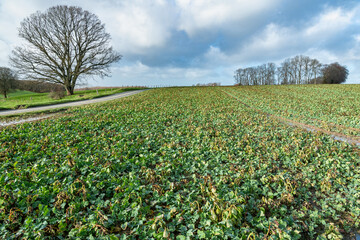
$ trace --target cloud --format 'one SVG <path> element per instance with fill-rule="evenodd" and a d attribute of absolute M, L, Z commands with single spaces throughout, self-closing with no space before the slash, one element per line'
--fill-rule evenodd
<path fill-rule="evenodd" d="M 0 21 L 1 25 L 0 34 L 1 38 L 12 43 L 19 43 L 20 41 L 17 35 L 17 29 L 24 18 L 29 16 L 37 11 L 44 11 L 50 7 L 59 4 L 79 6 L 96 14 L 105 25 L 107 31 L 111 34 L 114 47 L 122 53 L 127 55 L 136 54 L 145 54 L 155 48 L 163 47 L 171 36 L 172 32 L 176 25 L 176 16 L 174 7 L 169 1 L 161 0 L 148 1 L 144 0 L 125 0 L 121 1 L 109 0 L 98 1 L 90 0 L 84 6 L 84 1 L 80 0 L 64 0 L 55 2 L 42 0 L 2 0 L 0 4 Z"/>
<path fill-rule="evenodd" d="M 204 55 L 201 61 L 199 61 L 208 66 L 215 67 L 213 66 L 225 65 L 229 64 L 230 60 L 230 56 L 226 55 L 219 47 L 216 47 L 211 45 L 208 50 Z"/>
<path fill-rule="evenodd" d="M 264 13 L 272 10 L 276 8 L 277 4 L 281 2 L 280 0 L 267 0 L 269 1 L 255 0 L 250 1 L 242 0 L 199 0 L 195 1 L 189 0 L 176 0 L 176 3 L 180 10 L 180 22 L 178 28 L 185 31 L 191 36 L 197 35 L 199 32 L 211 30 L 215 32 L 219 30 L 230 30 L 235 31 L 239 28 L 245 27 L 247 25 L 251 25 L 252 22 L 259 20 L 256 18 L 262 18 Z"/>
<path fill-rule="evenodd" d="M 311 48 L 309 49 L 303 53 L 305 55 L 311 57 L 309 58 L 314 58 L 318 59 L 321 63 L 327 64 L 335 62 L 341 62 L 342 56 L 335 54 L 328 50 L 324 49 L 315 48 Z"/>
<path fill-rule="evenodd" d="M 328 50 L 324 49 L 309 49 L 303 54 L 312 58 L 316 58 L 317 59 L 321 62 L 325 64 L 329 64 L 334 62 L 338 62 L 342 65 L 346 66 L 349 71 L 348 81 L 347 79 L 346 83 L 359 83 L 360 76 L 360 72 L 358 71 L 358 67 L 360 64 L 360 47 L 358 46 L 353 48 L 352 48 L 348 51 L 346 51 L 340 54 L 335 54 L 332 52 Z"/>
<path fill-rule="evenodd" d="M 144 54 L 154 48 L 158 48 L 163 47 L 171 36 L 172 29 L 176 20 L 173 7 L 168 1 L 164 1 L 158 0 L 154 1 L 136 0 L 125 0 L 116 4 L 115 1 L 110 1 L 106 4 L 102 4 L 100 10 L 94 10 L 102 21 L 106 22 L 106 27 L 111 34 L 114 45 L 117 49 L 125 54 Z"/>
<path fill-rule="evenodd" d="M 220 47 L 210 46 L 207 51 L 203 56 L 199 57 L 197 62 L 201 63 L 203 66 L 215 68 L 217 66 L 234 66 L 233 69 L 243 66 L 250 66 L 270 62 L 280 63 L 286 58 L 301 54 L 315 58 L 324 63 L 338 62 L 349 67 L 350 74 L 348 82 L 352 83 L 360 81 L 355 77 L 360 75 L 356 66 L 360 64 L 360 35 L 355 29 L 355 34 L 352 34 L 353 29 L 359 26 L 359 6 L 348 10 L 339 7 L 335 8 L 326 7 L 316 16 L 303 22 L 303 25 L 282 25 L 274 23 L 270 23 L 265 26 L 263 30 L 249 37 L 238 45 L 238 49 L 234 48 L 230 51 L 224 52 Z M 349 38 L 343 38 L 345 34 L 349 34 Z M 341 35 L 341 42 L 337 41 Z M 327 27 L 332 25 L 332 29 Z"/>
<path fill-rule="evenodd" d="M 300 42 L 298 38 L 295 30 L 289 27 L 282 27 L 278 25 L 272 23 L 267 25 L 263 31 L 258 35 L 253 36 L 247 43 L 243 45 L 240 51 L 243 59 L 254 60 L 254 58 L 258 58 L 263 59 L 284 56 L 284 51 L 289 51 L 291 48 L 295 53 Z"/>
<path fill-rule="evenodd" d="M 327 8 L 317 17 L 315 17 L 306 22 L 301 26 L 284 26 L 273 23 L 266 25 L 263 31 L 252 36 L 247 43 L 241 46 L 239 52 L 241 57 L 247 59 L 250 61 L 256 58 L 263 60 L 267 59 L 271 60 L 280 58 L 289 57 L 293 55 L 302 54 L 309 49 L 326 49 L 326 45 L 331 43 L 333 39 L 338 37 L 353 26 L 356 21 L 358 8 L 347 10 L 337 7 L 339 8 Z M 337 42 L 337 45 L 340 49 L 341 42 Z"/>
<path fill-rule="evenodd" d="M 360 34 L 357 34 L 353 36 L 353 37 L 357 44 L 360 44 Z"/>
<path fill-rule="evenodd" d="M 327 1 L 323 2 L 271 0 L 267 1 L 257 0 L 248 1 L 242 0 L 120 0 L 87 0 L 85 5 L 84 0 L 0 0 L 0 65 L 7 65 L 9 52 L 22 41 L 17 35 L 17 29 L 24 18 L 37 11 L 44 11 L 53 5 L 62 4 L 78 6 L 97 15 L 112 37 L 112 46 L 125 57 L 113 67 L 113 77 L 99 81 L 97 85 L 125 85 L 133 83 L 138 84 L 187 85 L 199 83 L 218 82 L 231 85 L 234 70 L 240 67 L 256 65 L 271 61 L 278 63 L 284 59 L 295 55 L 302 54 L 317 58 L 325 63 L 336 61 L 349 66 L 350 77 L 359 75 L 355 66 L 359 65 L 360 47 L 360 4 L 355 2 L 349 3 Z"/>
<path fill-rule="evenodd" d="M 358 11 L 358 8 L 352 9 L 347 11 L 339 7 L 337 8 L 329 8 L 318 17 L 316 17 L 310 25 L 310 26 L 305 29 L 302 34 L 307 38 L 317 39 L 325 39 L 339 33 L 344 30 L 348 27 L 353 24 L 356 12 Z"/>
<path fill-rule="evenodd" d="M 356 61 L 360 61 L 360 35 L 356 35 L 353 37 L 354 41 L 351 48 L 347 51 L 348 60 L 350 61 L 352 60 Z"/>
<path fill-rule="evenodd" d="M 17 36 L 18 34 L 18 27 L 20 27 L 20 23 L 24 18 L 29 16 L 33 13 L 40 10 L 44 10 L 51 6 L 50 1 L 42 0 L 35 1 L 21 0 L 1 0 L 0 7 L 0 24 L 1 22 L 0 34 L 1 38 L 6 40 L 8 42 L 15 42 L 19 41 Z"/>
<path fill-rule="evenodd" d="M 3 53 L 0 56 L 0 66 L 8 66 L 8 55 L 10 54 L 10 50 L 8 44 L 5 42 L 1 40 L 0 41 L 0 53 Z"/>
<path fill-rule="evenodd" d="M 39 10 L 42 11 L 46 9 L 51 6 L 51 2 L 46 0 L 29 1 L 27 0 L 1 0 L 0 7 L 0 23 L 1 27 L 0 30 L 0 66 L 5 66 L 9 67 L 8 61 L 8 57 L 14 47 L 15 46 L 20 44 L 21 40 L 18 36 L 18 29 L 22 20 L 27 17 Z"/>

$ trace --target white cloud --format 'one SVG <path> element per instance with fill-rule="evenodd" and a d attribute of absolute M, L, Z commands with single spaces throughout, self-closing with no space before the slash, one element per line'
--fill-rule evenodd
<path fill-rule="evenodd" d="M 294 29 L 287 27 L 281 27 L 275 24 L 270 24 L 265 27 L 263 32 L 249 40 L 249 43 L 245 44 L 241 50 L 243 58 L 248 58 L 250 59 L 256 55 L 266 57 L 279 55 L 283 55 L 282 53 L 283 49 L 291 48 L 295 49 L 299 43 L 302 43 L 297 36 L 298 35 Z"/>
<path fill-rule="evenodd" d="M 302 54 L 317 58 L 322 62 L 327 63 L 337 61 L 342 64 L 349 66 L 351 78 L 355 76 L 360 76 L 356 66 L 360 66 L 360 36 L 359 31 L 343 38 L 347 40 L 352 39 L 354 45 L 343 47 L 342 54 L 336 54 L 333 49 L 323 47 L 327 41 L 338 37 L 345 33 L 348 29 L 360 26 L 360 4 L 350 9 L 327 6 L 313 18 L 301 20 L 301 25 L 296 25 L 300 20 L 293 25 L 283 24 L 286 20 L 279 24 L 275 16 L 278 8 L 284 0 L 255 0 L 249 1 L 241 0 L 86 0 L 13 0 L 0 0 L 0 66 L 7 65 L 9 53 L 14 46 L 19 44 L 20 40 L 17 34 L 17 29 L 24 18 L 37 11 L 43 11 L 54 5 L 60 4 L 75 5 L 96 14 L 106 27 L 106 31 L 112 36 L 112 44 L 124 57 L 117 66 L 113 68 L 113 77 L 98 81 L 95 85 L 115 86 L 132 84 L 137 85 L 190 85 L 198 83 L 219 82 L 233 84 L 232 74 L 235 69 L 242 66 L 259 64 L 270 61 L 277 62 L 297 54 Z M 191 38 L 185 40 L 184 44 L 191 49 L 208 49 L 200 54 L 189 54 L 183 57 L 177 55 L 172 59 L 170 53 L 165 57 L 176 64 L 176 59 L 184 59 L 190 67 L 169 66 L 165 67 L 152 67 L 141 62 L 141 58 L 161 62 L 156 59 L 159 55 L 154 53 L 165 52 L 169 49 L 177 54 L 182 54 L 181 39 L 175 44 L 171 44 L 176 31 L 183 31 Z M 286 16 L 287 19 L 293 20 L 293 16 Z M 132 63 L 125 59 L 135 59 Z M 240 39 L 235 44 L 233 39 Z M 281 9 L 285 14 L 287 9 Z"/>
<path fill-rule="evenodd" d="M 123 54 L 143 54 L 147 51 L 153 48 L 164 46 L 171 35 L 171 31 L 176 27 L 176 16 L 174 7 L 169 1 L 161 0 L 148 1 L 144 0 L 125 0 L 121 1 L 107 0 L 98 1 L 94 0 L 87 1 L 85 5 L 83 0 L 61 0 L 57 1 L 35 0 L 1 0 L 0 7 L 0 38 L 9 43 L 19 43 L 20 41 L 17 35 L 17 30 L 22 20 L 37 11 L 44 11 L 52 6 L 64 4 L 69 5 L 79 6 L 96 14 L 105 25 L 107 31 L 111 34 L 114 47 Z"/>
<path fill-rule="evenodd" d="M 219 47 L 211 46 L 208 49 L 203 55 L 198 57 L 195 62 L 199 65 L 206 67 L 227 66 L 233 66 L 233 71 L 240 66 L 238 65 L 249 66 L 259 64 L 269 61 L 276 61 L 277 58 L 283 58 L 284 48 L 286 52 L 290 48 L 294 48 L 294 43 L 297 40 L 291 28 L 281 27 L 275 24 L 268 24 L 262 32 L 255 36 L 249 37 L 247 41 L 231 51 L 225 52 Z"/>
<path fill-rule="evenodd" d="M 136 73 L 134 74 L 141 74 L 141 75 L 150 71 L 151 69 L 149 66 L 145 65 L 140 61 L 136 61 L 135 63 L 130 64 L 126 64 L 123 66 L 121 66 L 113 67 L 113 70 L 116 71 L 120 72 L 125 75 Z"/>
<path fill-rule="evenodd" d="M 50 1 L 42 0 L 35 1 L 23 0 L 1 0 L 0 7 L 0 24 L 1 22 L 0 34 L 1 38 L 8 42 L 15 42 L 19 41 L 18 38 L 18 28 L 20 27 L 20 23 L 24 18 L 29 16 L 37 11 L 41 11 L 46 9 L 51 6 Z"/>
<path fill-rule="evenodd" d="M 8 55 L 10 54 L 10 50 L 8 44 L 1 40 L 0 41 L 0 67 L 3 66 L 8 66 Z"/>
<path fill-rule="evenodd" d="M 228 64 L 230 60 L 228 55 L 227 55 L 218 47 L 210 46 L 208 50 L 204 55 L 202 60 L 200 61 L 204 64 L 208 66 L 215 66 Z"/>
<path fill-rule="evenodd" d="M 304 36 L 309 38 L 316 39 L 324 39 L 340 32 L 345 29 L 350 25 L 353 24 L 354 18 L 358 9 L 357 8 L 347 11 L 339 7 L 334 9 L 328 9 L 313 21 L 310 26 L 303 31 Z"/>
<path fill-rule="evenodd" d="M 311 48 L 309 49 L 303 53 L 303 54 L 312 58 L 314 58 L 318 59 L 321 63 L 328 64 L 335 62 L 341 62 L 341 60 L 344 56 L 337 55 L 328 50 L 324 49 L 315 48 Z"/>
<path fill-rule="evenodd" d="M 191 36 L 195 35 L 198 31 L 207 30 L 229 29 L 235 31 L 234 27 L 239 28 L 239 27 L 248 25 L 257 18 L 261 18 L 263 13 L 274 9 L 281 0 L 269 0 L 265 1 L 261 0 L 254 0 L 250 1 L 244 0 L 195 0 L 197 1 L 189 0 L 176 0 L 176 4 L 180 9 L 180 22 L 178 28 L 185 31 Z"/>
<path fill-rule="evenodd" d="M 358 35 L 354 35 L 353 37 L 356 42 L 356 43 L 360 44 L 360 34 L 356 34 Z"/>
<path fill-rule="evenodd" d="M 42 9 L 43 4 L 41 3 L 46 3 L 46 1 L 38 1 L 16 0 L 2 0 L 1 5 L 1 18 L 3 21 L 3 18 L 11 17 L 11 19 L 21 20 L 28 15 L 37 11 L 38 10 Z"/>
<path fill-rule="evenodd" d="M 321 62 L 326 63 L 338 62 L 341 64 L 348 66 L 350 72 L 348 83 L 359 83 L 359 79 L 356 77 L 360 75 L 358 68 L 360 61 L 360 35 L 356 33 L 353 37 L 354 44 L 351 48 L 346 49 L 340 54 L 331 49 L 325 49 L 323 43 L 333 38 L 338 36 L 348 29 L 355 26 L 359 26 L 359 13 L 359 6 L 350 10 L 339 8 L 334 9 L 330 8 L 326 8 L 319 16 L 309 20 L 306 24 L 301 27 L 297 26 L 282 26 L 272 23 L 268 24 L 261 32 L 249 37 L 245 44 L 239 45 L 238 50 L 234 49 L 232 52 L 224 53 L 219 47 L 210 46 L 208 50 L 202 57 L 202 62 L 204 66 L 234 66 L 233 69 L 243 66 L 247 66 L 259 64 L 271 61 L 278 63 L 289 57 L 300 54 L 306 55 L 317 59 Z"/>
<path fill-rule="evenodd" d="M 271 59 L 266 61 L 270 61 L 299 54 L 303 54 L 309 49 L 322 49 L 325 43 L 335 37 L 337 37 L 347 29 L 353 26 L 358 19 L 359 14 L 355 13 L 360 11 L 358 7 L 351 10 L 347 10 L 340 8 L 326 8 L 319 16 L 309 20 L 308 22 L 301 27 L 297 26 L 281 26 L 277 24 L 271 23 L 266 26 L 263 31 L 253 36 L 249 40 L 247 44 L 241 46 L 238 55 L 239 56 L 250 61 L 256 58 Z"/>
<path fill-rule="evenodd" d="M 124 54 L 140 54 L 157 47 L 161 47 L 165 45 L 167 41 L 171 36 L 171 32 L 176 20 L 174 12 L 175 11 L 169 2 L 160 0 L 155 1 L 135 0 L 126 0 L 119 3 L 120 6 L 115 5 L 111 0 L 107 5 L 102 4 L 100 10 L 93 9 L 102 21 L 106 23 L 106 27 L 112 36 L 115 47 Z"/>
<path fill-rule="evenodd" d="M 11 51 L 15 46 L 20 44 L 21 40 L 18 36 L 18 29 L 22 20 L 29 16 L 37 11 L 42 11 L 53 5 L 52 4 L 51 1 L 43 0 L 32 1 L 26 0 L 1 0 L 0 5 L 0 62 L 0 66 L 9 66 L 8 62 L 8 58 Z"/>

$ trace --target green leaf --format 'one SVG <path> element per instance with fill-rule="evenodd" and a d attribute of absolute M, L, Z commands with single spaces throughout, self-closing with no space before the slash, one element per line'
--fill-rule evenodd
<path fill-rule="evenodd" d="M 198 235 L 200 239 L 206 239 L 206 235 L 203 231 L 199 230 L 197 231 L 197 235 Z"/>

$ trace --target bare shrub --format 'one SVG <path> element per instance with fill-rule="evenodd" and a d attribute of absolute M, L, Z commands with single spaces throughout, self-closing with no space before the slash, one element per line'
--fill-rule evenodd
<path fill-rule="evenodd" d="M 57 100 L 61 99 L 65 97 L 65 92 L 63 91 L 53 91 L 49 93 L 49 97 L 55 100 Z"/>

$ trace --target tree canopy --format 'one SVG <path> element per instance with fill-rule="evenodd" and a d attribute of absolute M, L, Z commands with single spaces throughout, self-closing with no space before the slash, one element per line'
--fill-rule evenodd
<path fill-rule="evenodd" d="M 89 12 L 77 7 L 61 5 L 49 8 L 45 13 L 37 12 L 26 18 L 22 21 L 19 30 L 19 36 L 25 40 L 25 45 L 16 47 L 13 51 L 10 60 L 12 64 L 18 71 L 20 75 L 29 80 L 37 80 L 61 84 L 64 86 L 68 94 L 72 94 L 77 83 L 88 76 L 109 76 L 111 63 L 117 62 L 121 59 L 121 55 L 115 51 L 110 45 L 110 34 L 105 32 L 105 27 L 95 14 Z"/>
<path fill-rule="evenodd" d="M 339 84 L 345 82 L 347 78 L 348 74 L 348 69 L 344 66 L 342 66 L 338 63 L 336 62 L 329 65 L 326 65 L 323 69 L 323 82 L 327 84 Z"/>
<path fill-rule="evenodd" d="M 14 86 L 14 82 L 16 79 L 16 75 L 10 68 L 4 67 L 0 67 L 0 94 L 4 95 L 4 99 L 5 97 L 6 99 L 9 92 L 13 87 Z"/>

